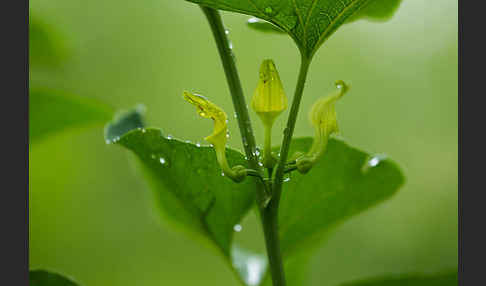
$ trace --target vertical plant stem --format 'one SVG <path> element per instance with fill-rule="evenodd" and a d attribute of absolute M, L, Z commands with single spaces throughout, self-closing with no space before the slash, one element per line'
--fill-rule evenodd
<path fill-rule="evenodd" d="M 280 200 L 282 188 L 283 181 L 283 177 L 285 173 L 285 164 L 287 160 L 291 141 L 294 130 L 297 117 L 302 96 L 309 67 L 310 63 L 309 59 L 303 56 L 302 55 L 300 68 L 297 82 L 288 119 L 286 128 L 284 130 L 284 136 L 280 151 L 280 157 L 275 176 L 273 186 L 273 190 L 272 203 L 277 204 L 277 209 Z"/>
<path fill-rule="evenodd" d="M 241 134 L 246 155 L 248 159 L 250 167 L 261 172 L 264 170 L 258 165 L 258 157 L 256 154 L 256 145 L 249 117 L 248 110 L 245 100 L 229 41 L 224 28 L 221 17 L 218 11 L 208 7 L 200 6 L 206 16 L 209 23 L 216 42 L 231 94 Z M 285 279 L 278 235 L 278 204 L 273 204 L 271 200 L 268 206 L 264 208 L 264 203 L 266 199 L 264 187 L 262 183 L 257 180 L 256 184 L 257 192 L 257 201 L 260 211 L 262 223 L 264 231 L 265 241 L 272 279 L 274 286 L 285 286 Z"/>
<path fill-rule="evenodd" d="M 231 94 L 234 107 L 236 114 L 245 152 L 252 169 L 262 169 L 258 165 L 258 158 L 256 155 L 256 144 L 252 129 L 251 123 L 241 84 L 229 40 L 226 34 L 226 29 L 224 28 L 220 14 L 217 10 L 211 8 L 200 6 L 206 17 L 210 25 L 219 53 L 223 66 L 227 81 Z"/>
<path fill-rule="evenodd" d="M 272 130 L 272 125 L 267 125 L 269 126 L 264 126 L 264 138 L 263 159 L 263 163 L 265 167 L 269 168 L 273 168 L 274 162 L 273 163 L 274 160 L 272 156 L 272 148 L 271 144 Z"/>

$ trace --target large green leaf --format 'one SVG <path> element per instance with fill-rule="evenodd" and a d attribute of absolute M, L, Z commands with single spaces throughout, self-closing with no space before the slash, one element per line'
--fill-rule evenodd
<path fill-rule="evenodd" d="M 29 97 L 29 141 L 34 142 L 48 135 L 68 129 L 90 126 L 107 122 L 111 118 L 113 113 L 110 107 L 96 100 L 92 99 L 69 95 L 62 92 L 44 89 L 36 89 L 30 90 Z"/>
<path fill-rule="evenodd" d="M 294 40 L 303 54 L 310 59 L 322 43 L 340 26 L 345 23 L 351 15 L 356 18 L 371 18 L 375 19 L 388 18 L 396 9 L 400 1 L 394 0 L 186 0 L 199 4 L 217 9 L 226 10 L 251 15 L 263 19 L 276 25 L 288 33 Z"/>
<path fill-rule="evenodd" d="M 142 169 L 153 191 L 155 200 L 165 221 L 178 228 L 198 237 L 215 246 L 224 257 L 241 276 L 241 280 L 250 283 L 261 280 L 261 274 L 265 272 L 266 263 L 262 257 L 242 250 L 232 245 L 232 238 L 235 231 L 235 227 L 254 204 L 254 181 L 250 178 L 246 178 L 242 183 L 235 183 L 230 179 L 223 176 L 213 148 L 185 142 L 163 135 L 162 130 L 151 128 L 144 128 L 139 112 L 135 110 L 118 116 L 116 120 L 105 128 L 105 135 L 107 142 L 121 145 L 134 153 L 139 160 Z M 230 165 L 247 165 L 243 154 L 231 149 L 227 149 L 227 158 Z"/>
<path fill-rule="evenodd" d="M 294 171 L 284 184 L 279 213 L 280 236 L 282 253 L 284 257 L 286 270 L 289 280 L 296 281 L 306 277 L 299 271 L 295 271 L 294 266 L 306 264 L 312 250 L 322 241 L 324 235 L 339 223 L 391 197 L 404 182 L 404 177 L 396 164 L 382 156 L 371 156 L 364 152 L 349 146 L 341 140 L 331 139 L 324 155 L 305 176 Z M 289 155 L 297 151 L 306 152 L 312 144 L 312 138 L 293 139 Z M 298 283 L 294 281 L 294 285 L 303 285 L 302 281 Z M 302 277 L 295 278 L 295 274 Z"/>
<path fill-rule="evenodd" d="M 458 279 L 457 272 L 455 271 L 453 272 L 444 274 L 436 275 L 402 275 L 398 276 L 378 277 L 354 282 L 344 283 L 339 286 L 458 286 Z"/>
<path fill-rule="evenodd" d="M 58 274 L 50 272 L 43 270 L 34 270 L 29 272 L 29 285 L 32 286 L 77 286 L 78 284 L 67 278 Z"/>
<path fill-rule="evenodd" d="M 326 231 L 338 223 L 375 205 L 392 196 L 404 182 L 404 177 L 396 164 L 382 156 L 372 156 L 362 151 L 349 146 L 341 140 L 331 139 L 329 143 L 325 154 L 309 173 L 302 175 L 295 171 L 284 185 L 279 214 L 281 245 L 284 256 L 294 251 L 308 248 L 314 245 Z M 308 151 L 312 143 L 312 138 L 299 138 L 292 140 L 290 155 L 295 151 Z"/>

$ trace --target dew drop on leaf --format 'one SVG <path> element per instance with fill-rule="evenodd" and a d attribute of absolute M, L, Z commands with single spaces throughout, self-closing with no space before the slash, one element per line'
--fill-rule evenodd
<path fill-rule="evenodd" d="M 162 165 L 166 165 L 167 162 L 165 158 L 161 157 L 159 160 Z"/>
<path fill-rule="evenodd" d="M 381 162 L 382 161 L 386 159 L 386 155 L 382 154 L 380 154 L 369 158 L 366 160 L 362 168 L 361 169 L 362 173 L 366 173 L 368 171 L 372 168 L 378 166 Z"/>
<path fill-rule="evenodd" d="M 233 228 L 235 232 L 240 232 L 242 230 L 242 226 L 239 224 L 235 224 Z"/>

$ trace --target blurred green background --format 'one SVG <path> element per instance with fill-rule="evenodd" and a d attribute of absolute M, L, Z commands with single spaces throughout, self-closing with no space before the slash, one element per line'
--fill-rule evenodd
<path fill-rule="evenodd" d="M 457 267 L 457 131 L 457 0 L 404 0 L 395 17 L 386 23 L 361 21 L 341 27 L 320 49 L 312 64 L 296 129 L 296 136 L 313 135 L 307 119 L 307 113 L 314 100 L 334 90 L 333 81 L 339 78 L 352 83 L 352 91 L 337 105 L 341 135 L 352 145 L 373 153 L 384 153 L 399 163 L 407 178 L 406 185 L 391 199 L 341 225 L 318 251 L 311 263 L 311 285 L 335 285 L 341 282 L 383 274 L 416 272 L 433 273 Z M 147 186 L 131 162 L 133 158 L 121 147 L 105 145 L 102 126 L 92 129 L 75 130 L 50 137 L 30 147 L 30 268 L 43 268 L 66 274 L 87 286 L 124 285 L 238 285 L 230 270 L 218 255 L 182 234 L 160 226 Z M 199 120 L 193 108 L 181 99 L 183 89 L 200 92 L 232 114 L 232 105 L 220 61 L 205 18 L 197 6 L 183 1 L 146 0 L 142 1 L 86 0 L 82 1 L 32 0 L 30 4 L 31 13 L 57 30 L 68 52 L 62 65 L 52 68 L 31 66 L 30 85 L 62 90 L 81 96 L 103 100 L 117 109 L 128 109 L 139 103 L 146 104 L 148 125 L 161 128 L 167 134 L 197 142 L 210 133 L 211 121 Z M 225 23 L 230 32 L 244 89 L 248 101 L 257 83 L 259 65 L 264 58 L 274 58 L 290 99 L 297 76 L 299 55 L 294 44 L 288 36 L 258 33 L 245 26 L 247 16 L 223 12 Z M 244 224 L 239 240 L 260 249 L 256 221 L 250 217 Z M 231 146 L 241 149 L 236 120 L 230 120 Z M 274 142 L 280 142 L 286 113 L 274 127 Z M 262 129 L 252 112 L 258 141 L 262 142 Z"/>

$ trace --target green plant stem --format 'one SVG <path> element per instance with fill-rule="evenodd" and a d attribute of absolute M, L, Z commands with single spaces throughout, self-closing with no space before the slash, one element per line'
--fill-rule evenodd
<path fill-rule="evenodd" d="M 220 56 L 230 90 L 243 142 L 245 152 L 249 162 L 250 168 L 263 172 L 262 168 L 258 164 L 258 156 L 256 153 L 256 145 L 246 104 L 238 74 L 230 46 L 221 17 L 218 11 L 204 6 L 200 6 L 206 16 L 211 28 Z M 275 286 L 285 286 L 285 279 L 278 235 L 278 204 L 273 204 L 271 200 L 268 206 L 264 208 L 264 203 L 266 200 L 265 186 L 256 179 L 257 197 L 257 202 L 259 207 L 264 233 L 267 252 L 273 284 Z"/>
<path fill-rule="evenodd" d="M 272 155 L 271 136 L 272 138 L 272 125 L 267 125 L 269 126 L 264 126 L 264 138 L 263 159 L 263 163 L 266 168 L 273 168 L 274 163 L 274 159 Z"/>
<path fill-rule="evenodd" d="M 254 135 L 253 135 L 251 123 L 241 84 L 235 62 L 233 53 L 230 47 L 230 43 L 226 33 L 226 29 L 224 28 L 220 14 L 217 10 L 203 6 L 200 6 L 206 17 L 210 25 L 219 53 L 222 62 L 228 85 L 230 90 L 235 111 L 237 115 L 237 119 L 243 143 L 244 150 L 250 164 L 251 169 L 258 170 L 262 168 L 258 165 L 258 157 L 256 154 L 256 143 Z"/>
<path fill-rule="evenodd" d="M 297 82 L 288 119 L 286 128 L 284 130 L 284 136 L 280 151 L 280 157 L 274 179 L 273 187 L 273 191 L 272 202 L 278 206 L 280 199 L 282 190 L 283 178 L 285 173 L 285 169 L 292 137 L 293 134 L 301 100 L 310 63 L 309 59 L 303 56 L 302 55 L 300 68 Z"/>

